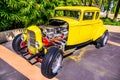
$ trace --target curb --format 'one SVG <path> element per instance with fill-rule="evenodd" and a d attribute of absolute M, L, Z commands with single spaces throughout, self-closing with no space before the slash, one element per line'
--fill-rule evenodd
<path fill-rule="evenodd" d="M 108 31 L 111 32 L 120 33 L 120 26 L 107 25 L 103 25 L 107 28 L 108 28 Z"/>
<path fill-rule="evenodd" d="M 14 37 L 19 34 L 23 32 L 23 29 L 16 29 L 12 30 L 0 32 L 0 44 L 6 42 L 13 40 Z"/>
<path fill-rule="evenodd" d="M 15 29 L 13 30 L 12 30 L 0 32 L 0 44 L 6 42 L 13 40 L 13 38 L 17 35 L 21 33 L 23 33 L 23 29 Z M 108 29 L 110 32 L 119 32 L 120 34 L 120 26 L 115 26 L 109 25 L 105 25 Z"/>

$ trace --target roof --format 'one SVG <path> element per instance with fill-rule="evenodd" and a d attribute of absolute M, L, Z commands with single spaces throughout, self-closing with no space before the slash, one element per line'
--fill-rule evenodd
<path fill-rule="evenodd" d="M 63 6 L 61 7 L 56 7 L 55 10 L 100 10 L 100 9 L 96 7 L 84 6 Z"/>

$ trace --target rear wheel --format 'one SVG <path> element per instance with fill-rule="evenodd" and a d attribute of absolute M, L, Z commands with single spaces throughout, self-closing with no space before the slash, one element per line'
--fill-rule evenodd
<path fill-rule="evenodd" d="M 20 55 L 24 54 L 27 50 L 26 47 L 26 42 L 25 42 L 21 40 L 21 35 L 23 34 L 18 34 L 14 39 L 12 43 L 12 46 L 16 53 Z"/>
<path fill-rule="evenodd" d="M 97 40 L 96 41 L 95 47 L 97 48 L 104 47 L 107 43 L 109 34 L 108 31 L 104 31 L 106 32 Z"/>
<path fill-rule="evenodd" d="M 61 68 L 63 58 L 62 51 L 59 49 L 55 47 L 53 47 L 49 49 L 45 56 L 41 65 L 41 71 L 44 76 L 48 78 L 52 78 L 56 76 Z"/>

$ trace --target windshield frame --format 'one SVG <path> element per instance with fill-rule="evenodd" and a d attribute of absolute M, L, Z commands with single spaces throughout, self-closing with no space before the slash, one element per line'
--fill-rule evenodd
<path fill-rule="evenodd" d="M 67 17 L 77 20 L 80 20 L 81 14 L 82 16 L 82 11 L 80 10 L 68 10 L 60 9 L 56 9 L 58 10 L 54 10 L 54 17 Z M 77 18 L 73 16 L 74 17 L 71 16 L 56 16 L 57 12 L 58 11 L 63 11 L 64 15 L 65 15 L 65 11 L 75 12 L 79 12 L 77 13 L 78 17 Z"/>

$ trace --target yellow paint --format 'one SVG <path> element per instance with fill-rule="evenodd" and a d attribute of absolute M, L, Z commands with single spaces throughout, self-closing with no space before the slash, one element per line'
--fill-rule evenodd
<path fill-rule="evenodd" d="M 28 27 L 27 30 L 33 31 L 35 34 L 35 38 L 36 42 L 40 43 L 39 44 L 39 48 L 38 49 L 34 47 L 30 46 L 29 49 L 32 54 L 38 53 L 39 51 L 40 50 L 41 50 L 43 46 L 42 39 L 42 35 L 41 31 L 38 26 L 33 26 L 35 25 Z M 28 35 L 28 37 L 29 37 L 29 36 Z"/>
<path fill-rule="evenodd" d="M 27 39 L 27 35 L 28 34 L 24 33 L 21 35 L 24 37 L 24 41 L 28 40 Z"/>
<path fill-rule="evenodd" d="M 73 55 L 68 57 L 71 59 L 75 61 L 76 62 L 81 61 L 81 60 L 84 55 L 86 51 L 90 50 L 94 50 L 96 48 L 87 48 L 89 49 L 85 48 L 82 48 L 80 53 L 78 54 L 80 55 L 75 56 Z"/>
<path fill-rule="evenodd" d="M 108 40 L 108 43 L 116 46 L 120 46 L 120 43 L 118 43 Z"/>
<path fill-rule="evenodd" d="M 47 49 L 44 49 L 44 54 L 48 53 L 47 52 Z"/>
<path fill-rule="evenodd" d="M 72 45 L 79 44 L 85 42 L 89 40 L 93 40 L 94 41 L 103 35 L 103 34 L 107 29 L 107 28 L 103 26 L 103 24 L 101 20 L 97 20 L 89 21 L 91 20 L 87 21 L 89 20 L 85 21 L 81 21 L 81 22 L 74 19 L 73 19 L 66 17 L 56 17 L 52 19 L 54 19 L 64 20 L 64 21 L 68 22 L 69 26 L 69 30 L 68 35 L 67 45 Z"/>
<path fill-rule="evenodd" d="M 80 18 L 79 20 L 66 17 L 55 17 L 51 19 L 54 19 L 63 20 L 67 22 L 69 25 L 68 37 L 67 41 L 67 45 L 74 45 L 86 42 L 87 41 L 92 40 L 94 41 L 103 35 L 103 33 L 108 29 L 103 26 L 103 22 L 98 18 L 99 19 L 95 19 L 96 13 L 99 12 L 100 14 L 100 9 L 95 7 L 90 7 L 74 6 L 66 6 L 64 7 L 58 7 L 54 9 L 57 10 L 80 10 L 81 12 Z M 36 34 L 35 35 L 36 41 L 39 42 L 40 45 L 38 49 L 31 47 L 29 47 L 30 51 L 34 54 L 38 52 L 38 50 L 41 50 L 43 46 L 42 39 L 42 34 L 40 29 L 36 26 L 31 26 L 26 29 L 32 31 Z M 83 20 L 84 13 L 85 11 L 92 12 L 94 12 L 94 18 L 91 20 Z M 28 36 L 23 35 L 27 38 Z M 84 50 L 83 51 L 84 53 Z"/>
<path fill-rule="evenodd" d="M 78 54 L 80 55 L 75 56 L 73 55 L 68 57 L 71 59 L 75 61 L 76 62 L 80 61 L 84 55 L 85 53 L 85 51 L 92 50 L 96 49 L 94 48 L 87 48 L 89 49 L 85 48 L 82 48 L 80 53 Z M 120 46 L 120 43 L 118 43 L 108 40 L 108 43 L 116 46 Z M 99 72 L 100 74 L 104 74 L 104 72 Z"/>
<path fill-rule="evenodd" d="M 63 6 L 61 7 L 56 7 L 55 10 L 101 10 L 99 8 L 95 7 L 82 6 Z"/>
<path fill-rule="evenodd" d="M 85 53 L 86 49 L 87 48 L 82 48 L 80 54 L 77 56 L 71 55 L 73 56 L 69 56 L 69 58 L 77 62 L 78 60 L 79 62 Z"/>
<path fill-rule="evenodd" d="M 100 26 L 101 25 L 95 25 L 99 27 L 95 27 L 97 28 L 99 28 L 94 31 L 92 37 L 93 35 L 93 41 L 97 40 L 97 39 L 103 35 L 103 34 L 107 29 L 107 28 L 103 26 L 104 27 L 100 27 L 103 25 Z"/>
<path fill-rule="evenodd" d="M 98 19 L 95 19 L 96 13 L 99 12 L 100 14 L 100 9 L 95 7 L 90 7 L 86 6 L 88 7 L 78 6 L 67 6 L 63 7 L 58 7 L 54 9 L 57 10 L 74 10 L 74 11 L 76 10 L 81 11 L 80 19 L 79 20 L 67 17 L 55 17 L 51 19 L 56 19 L 66 21 L 69 25 L 69 30 L 68 34 L 67 45 L 73 45 L 83 43 L 89 40 L 93 40 L 94 41 L 96 40 L 103 35 L 103 34 L 107 29 L 107 28 L 103 26 L 103 23 L 99 18 L 100 15 L 98 15 Z M 91 20 L 83 20 L 84 12 L 94 12 L 93 19 Z"/>

